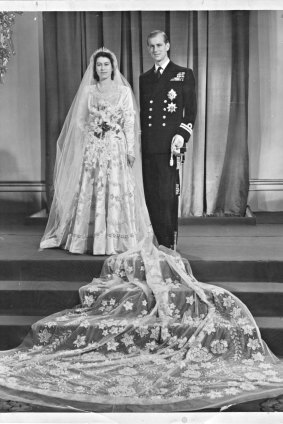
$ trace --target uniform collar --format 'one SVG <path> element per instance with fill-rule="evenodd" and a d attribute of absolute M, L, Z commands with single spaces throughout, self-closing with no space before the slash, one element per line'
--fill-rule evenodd
<path fill-rule="evenodd" d="M 167 58 L 166 62 L 165 62 L 161 65 L 156 65 L 158 64 L 153 65 L 155 66 L 155 70 L 156 72 L 158 68 L 161 67 L 163 71 L 162 72 L 164 71 L 168 64 L 169 64 L 170 60 L 171 59 Z"/>

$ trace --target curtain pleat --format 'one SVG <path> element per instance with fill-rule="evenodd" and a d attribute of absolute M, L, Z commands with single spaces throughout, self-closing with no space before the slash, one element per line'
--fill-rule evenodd
<path fill-rule="evenodd" d="M 230 12 L 214 12 L 208 15 L 208 46 L 207 50 L 208 58 L 207 69 L 206 124 L 206 143 L 205 166 L 205 182 L 206 212 L 209 215 L 213 215 L 215 210 L 217 194 L 219 189 L 220 180 L 226 151 L 228 131 L 231 88 L 232 54 L 231 46 L 232 40 L 232 35 L 230 17 Z"/>
<path fill-rule="evenodd" d="M 132 62 L 133 64 L 132 56 L 133 58 L 132 51 L 132 37 L 131 16 L 131 12 L 123 12 L 121 18 L 121 47 L 120 70 L 121 72 L 133 87 L 133 67 Z"/>
<path fill-rule="evenodd" d="M 232 45 L 232 50 L 231 83 L 228 133 L 224 159 L 216 201 L 215 210 L 215 214 L 237 215 L 241 216 L 245 214 L 249 185 L 249 172 L 248 149 L 247 139 L 248 135 L 247 131 L 248 125 L 248 88 L 249 46 L 247 42 L 249 28 L 248 24 L 249 20 L 249 14 L 237 11 L 231 13 Z"/>
<path fill-rule="evenodd" d="M 183 168 L 182 188 L 181 209 L 181 216 L 186 217 L 193 215 L 196 216 L 202 216 L 205 210 L 205 198 L 204 193 L 205 183 L 206 131 L 207 121 L 206 123 L 207 91 L 207 34 L 208 12 L 192 12 L 187 17 L 187 24 L 189 29 L 187 33 L 187 42 L 185 43 L 187 63 L 184 65 L 191 67 L 194 71 L 196 83 L 198 108 L 197 117 L 193 132 L 187 147 L 186 158 Z"/>
<path fill-rule="evenodd" d="M 247 131 L 248 74 L 249 62 L 248 42 L 249 28 L 249 12 L 243 11 L 235 12 L 231 11 L 209 12 L 160 11 L 156 12 L 144 11 L 126 11 L 124 12 L 44 12 L 43 19 L 46 89 L 46 184 L 48 204 L 52 198 L 53 169 L 56 151 L 56 141 L 68 110 L 93 52 L 102 45 L 115 51 L 121 71 L 131 84 L 138 102 L 139 97 L 138 80 L 140 74 L 152 67 L 152 60 L 147 49 L 146 37 L 154 29 L 165 30 L 170 37 L 171 45 L 170 57 L 175 63 L 193 68 L 196 80 L 198 108 L 198 114 L 193 133 L 187 148 L 186 158 L 182 173 L 181 216 L 220 215 L 244 215 L 247 201 L 249 179 L 248 168 Z"/>

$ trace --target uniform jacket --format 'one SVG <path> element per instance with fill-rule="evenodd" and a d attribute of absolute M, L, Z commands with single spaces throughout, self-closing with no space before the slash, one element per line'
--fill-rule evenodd
<path fill-rule="evenodd" d="M 171 142 L 174 135 L 179 134 L 184 137 L 185 142 L 188 141 L 192 132 L 196 116 L 196 104 L 195 81 L 192 70 L 177 65 L 170 61 L 158 81 L 154 71 L 155 67 L 140 76 L 140 102 L 141 116 L 142 146 L 143 154 L 170 154 L 171 148 Z"/>

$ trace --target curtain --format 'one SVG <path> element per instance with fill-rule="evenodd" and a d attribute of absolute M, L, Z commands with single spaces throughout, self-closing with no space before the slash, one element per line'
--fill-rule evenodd
<path fill-rule="evenodd" d="M 248 140 L 249 144 L 251 189 L 249 195 L 249 202 L 253 209 L 260 211 L 283 211 L 283 171 L 282 160 L 283 154 L 282 131 L 283 91 L 282 77 L 283 73 L 283 27 L 282 22 L 283 10 L 251 11 L 250 28 L 250 61 L 249 108 L 251 112 L 249 117 Z"/>
<path fill-rule="evenodd" d="M 121 71 L 131 84 L 138 101 L 138 79 L 140 74 L 152 66 L 152 60 L 147 50 L 146 41 L 147 34 L 154 29 L 164 30 L 171 40 L 170 58 L 179 65 L 192 67 L 196 78 L 198 105 L 198 113 L 194 131 L 188 146 L 185 163 L 182 172 L 181 216 L 185 217 L 189 216 L 218 215 L 232 215 L 241 216 L 245 214 L 249 184 L 247 136 L 247 121 L 249 51 L 248 47 L 249 33 L 249 11 L 193 12 L 176 11 L 171 12 L 125 11 L 121 12 L 43 12 L 43 22 L 46 86 L 46 184 L 48 204 L 52 196 L 53 171 L 56 149 L 56 141 L 68 110 L 93 51 L 102 46 L 110 48 L 117 56 Z"/>

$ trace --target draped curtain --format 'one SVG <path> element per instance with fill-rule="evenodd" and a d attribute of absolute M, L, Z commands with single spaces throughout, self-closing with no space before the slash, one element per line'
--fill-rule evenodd
<path fill-rule="evenodd" d="M 154 29 L 164 30 L 169 36 L 171 43 L 170 58 L 179 65 L 192 67 L 196 78 L 198 105 L 198 113 L 194 131 L 188 146 L 185 163 L 182 172 L 181 216 L 221 215 L 245 215 L 249 184 L 247 136 L 248 73 L 249 65 L 249 11 L 196 11 L 192 12 L 176 11 L 172 12 L 118 11 L 115 12 L 43 12 L 43 22 L 46 98 L 46 183 L 48 204 L 52 195 L 53 170 L 56 151 L 56 141 L 68 110 L 93 51 L 102 46 L 110 48 L 117 56 L 121 71 L 131 84 L 138 101 L 138 79 L 140 74 L 152 67 L 152 61 L 147 50 L 146 41 L 147 34 Z"/>

